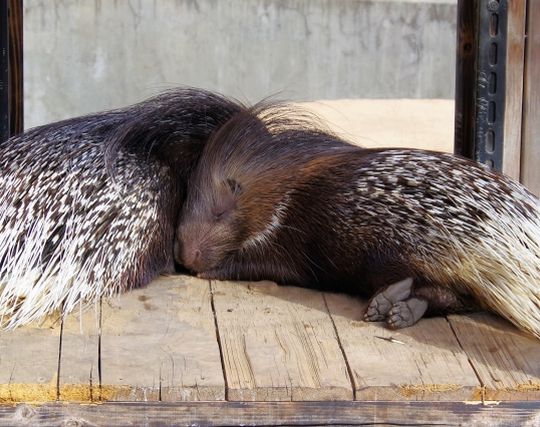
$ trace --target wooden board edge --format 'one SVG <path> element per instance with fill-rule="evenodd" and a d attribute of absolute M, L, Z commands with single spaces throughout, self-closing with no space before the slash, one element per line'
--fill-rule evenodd
<path fill-rule="evenodd" d="M 381 401 L 377 402 L 192 402 L 178 403 L 124 402 L 88 405 L 52 403 L 39 406 L 23 405 L 0 406 L 0 425 L 69 425 L 75 421 L 79 425 L 147 425 L 150 420 L 153 425 L 198 425 L 217 426 L 244 425 L 307 425 L 362 425 L 370 424 L 415 425 L 501 425 L 533 425 L 540 420 L 540 402 L 394 402 Z"/>
<path fill-rule="evenodd" d="M 484 392 L 481 386 L 465 386 L 457 384 L 408 384 L 392 387 L 367 387 L 356 389 L 356 401 L 408 401 L 459 401 L 465 398 L 469 401 L 480 401 L 485 400 L 484 396 Z"/>

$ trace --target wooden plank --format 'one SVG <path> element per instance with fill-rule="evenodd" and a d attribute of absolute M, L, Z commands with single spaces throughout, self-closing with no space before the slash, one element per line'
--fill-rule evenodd
<path fill-rule="evenodd" d="M 34 407 L 23 405 L 12 407 L 0 406 L 0 425 L 12 426 L 23 425 L 55 426 L 80 425 L 102 426 L 125 425 L 148 426 L 148 425 L 217 426 L 248 425 L 252 426 L 339 425 L 345 426 L 384 425 L 432 426 L 436 425 L 457 426 L 536 426 L 540 417 L 540 402 L 497 402 L 490 404 L 463 402 L 360 402 L 335 401 L 337 402 L 184 402 L 176 403 L 128 402 L 106 403 L 98 405 L 81 405 L 51 404 Z"/>
<path fill-rule="evenodd" d="M 478 0 L 458 0 L 457 5 L 458 14 L 457 21 L 456 79 L 455 88 L 455 129 L 454 152 L 470 158 L 474 158 L 474 129 L 476 109 L 476 85 L 477 78 L 475 70 L 478 47 L 476 36 Z"/>
<path fill-rule="evenodd" d="M 88 310 L 76 311 L 65 318 L 62 336 L 62 349 L 60 363 L 59 399 L 65 401 L 75 401 L 84 402 L 100 400 L 102 396 L 99 382 L 98 361 L 98 347 L 100 320 L 100 305 L 96 304 Z"/>
<path fill-rule="evenodd" d="M 23 91 L 23 0 L 9 0 L 9 81 L 10 135 L 14 135 L 23 131 L 23 122 L 24 118 L 23 103 L 24 96 Z"/>
<path fill-rule="evenodd" d="M 295 287 L 282 287 L 270 282 L 251 282 L 241 283 L 212 281 L 215 312 L 218 325 L 229 400 L 240 401 L 328 400 L 353 399 L 353 393 L 346 365 L 321 293 Z"/>
<path fill-rule="evenodd" d="M 9 62 L 8 48 L 9 44 L 8 6 L 7 2 L 3 1 L 0 4 L 0 142 L 8 139 L 9 135 Z"/>
<path fill-rule="evenodd" d="M 101 391 L 103 400 L 223 400 L 225 396 L 225 386 L 210 297 L 209 282 L 186 276 L 171 276 L 158 279 L 147 287 L 131 291 L 103 305 L 101 348 L 102 384 Z"/>
<path fill-rule="evenodd" d="M 503 161 L 503 173 L 519 181 L 520 175 L 521 147 L 522 112 L 523 94 L 523 80 L 525 52 L 526 0 L 512 0 L 507 2 L 508 8 L 508 25 L 507 30 L 505 100 Z"/>
<path fill-rule="evenodd" d="M 0 331 L 0 403 L 25 402 L 44 402 L 57 400 L 57 375 L 60 328 L 53 326 L 52 322 L 46 321 L 42 324 L 18 328 L 14 331 Z"/>
<path fill-rule="evenodd" d="M 326 299 L 351 371 L 358 400 L 464 400 L 479 399 L 481 386 L 476 376 L 445 318 L 422 319 L 419 323 L 411 327 L 395 331 L 387 329 L 382 323 L 370 323 L 361 321 L 366 306 L 365 302 L 340 294 L 326 294 Z"/>
<path fill-rule="evenodd" d="M 529 0 L 527 7 L 527 39 L 526 48 L 524 93 L 523 116 L 523 135 L 521 160 L 521 180 L 536 196 L 540 197 L 540 169 L 538 165 L 540 162 L 540 144 L 538 144 L 538 135 L 540 135 L 540 81 L 538 77 L 540 73 L 540 2 Z"/>
<path fill-rule="evenodd" d="M 502 319 L 488 314 L 479 313 L 466 316 L 450 316 L 449 320 L 463 348 L 466 352 L 484 388 L 483 394 L 485 399 L 492 400 L 519 400 L 540 399 L 540 341 L 519 331 L 509 323 Z"/>

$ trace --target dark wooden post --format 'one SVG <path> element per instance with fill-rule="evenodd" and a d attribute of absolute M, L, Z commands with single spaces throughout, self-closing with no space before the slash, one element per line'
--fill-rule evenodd
<path fill-rule="evenodd" d="M 0 142 L 8 138 L 10 133 L 9 124 L 9 92 L 8 77 L 9 51 L 8 46 L 9 44 L 8 5 L 7 1 L 0 1 Z"/>
<path fill-rule="evenodd" d="M 455 145 L 454 149 L 456 153 L 470 158 L 474 158 L 474 126 L 476 93 L 475 86 L 476 81 L 477 37 L 476 35 L 478 0 L 458 0 L 457 37 L 455 106 Z"/>
<path fill-rule="evenodd" d="M 23 101 L 24 97 L 23 90 L 23 0 L 9 0 L 9 97 L 10 119 L 10 136 L 22 132 L 24 127 L 23 118 L 24 120 Z"/>
<path fill-rule="evenodd" d="M 0 0 L 0 142 L 15 134 L 23 131 L 23 60 L 22 56 L 23 38 L 23 30 L 22 26 L 23 14 L 22 0 Z"/>

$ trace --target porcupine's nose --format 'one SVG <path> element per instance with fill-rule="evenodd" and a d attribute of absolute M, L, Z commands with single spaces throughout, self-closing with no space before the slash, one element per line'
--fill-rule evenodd
<path fill-rule="evenodd" d="M 201 267 L 201 251 L 197 248 L 184 247 L 182 253 L 182 257 L 181 263 L 187 268 L 192 271 L 199 272 Z"/>

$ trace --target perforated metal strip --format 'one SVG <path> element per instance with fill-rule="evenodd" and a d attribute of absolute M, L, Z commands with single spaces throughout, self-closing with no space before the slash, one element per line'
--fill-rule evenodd
<path fill-rule="evenodd" d="M 475 156 L 476 160 L 498 170 L 502 170 L 503 154 L 503 140 L 505 109 L 505 80 L 507 25 L 507 0 L 480 0 L 479 5 L 480 9 L 479 14 L 480 24 L 478 28 L 477 88 L 476 101 L 476 133 Z"/>

